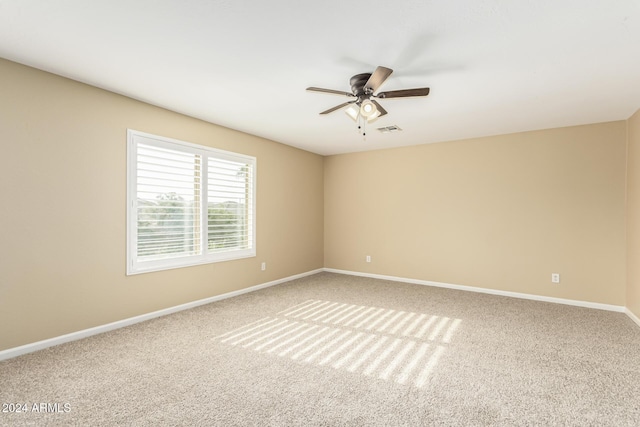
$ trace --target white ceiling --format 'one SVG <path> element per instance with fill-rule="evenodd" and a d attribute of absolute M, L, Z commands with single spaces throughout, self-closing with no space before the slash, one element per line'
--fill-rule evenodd
<path fill-rule="evenodd" d="M 386 1 L 326 0 L 313 2 L 297 0 L 0 0 L 0 56 L 195 117 L 324 155 L 624 119 L 640 108 L 640 0 L 410 0 Z M 339 96 L 304 91 L 308 85 L 347 91 L 351 75 L 373 71 L 378 64 L 395 69 L 382 91 L 428 86 L 431 90 L 429 97 L 380 100 L 389 114 L 370 126 L 365 140 L 357 131 L 355 123 L 340 111 L 322 117 L 317 113 L 348 100 Z M 397 124 L 404 132 L 383 134 L 372 128 Z"/>

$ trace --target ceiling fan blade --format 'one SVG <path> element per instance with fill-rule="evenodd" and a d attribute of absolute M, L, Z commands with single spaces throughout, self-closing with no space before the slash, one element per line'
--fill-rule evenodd
<path fill-rule="evenodd" d="M 341 104 L 337 106 L 331 108 L 327 110 L 320 113 L 321 115 L 328 114 L 332 112 L 342 108 L 348 105 L 352 104 L 356 102 L 356 100 L 352 101 L 349 101 Z"/>
<path fill-rule="evenodd" d="M 319 92 L 347 96 L 352 97 L 356 96 L 353 93 L 349 92 L 321 88 L 313 87 L 309 87 L 305 90 L 310 91 Z"/>
<path fill-rule="evenodd" d="M 408 97 L 427 96 L 431 90 L 428 88 L 417 88 L 413 89 L 398 90 L 378 93 L 375 97 L 382 99 L 391 98 Z"/>
<path fill-rule="evenodd" d="M 380 113 L 381 114 L 377 117 L 381 117 L 389 113 L 376 101 L 372 99 L 371 100 L 371 101 L 376 107 Z"/>
<path fill-rule="evenodd" d="M 374 93 L 386 80 L 391 74 L 393 70 L 382 66 L 378 66 L 374 72 L 368 80 L 364 86 L 365 92 L 370 93 Z"/>

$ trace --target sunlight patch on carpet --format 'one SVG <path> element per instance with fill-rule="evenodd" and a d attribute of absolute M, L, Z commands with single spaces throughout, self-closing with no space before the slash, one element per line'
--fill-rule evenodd
<path fill-rule="evenodd" d="M 463 320 L 433 315 L 320 300 L 308 300 L 280 312 L 273 317 L 266 317 L 233 330 L 214 338 L 218 342 L 315 365 L 326 366 L 386 381 L 394 381 L 400 384 L 410 384 L 419 388 L 425 387 Z"/>

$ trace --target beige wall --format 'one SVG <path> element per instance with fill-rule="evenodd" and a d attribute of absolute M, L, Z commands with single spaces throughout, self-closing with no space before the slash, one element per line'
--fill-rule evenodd
<path fill-rule="evenodd" d="M 614 122 L 410 147 L 332 156 L 325 159 L 325 267 L 378 274 L 617 305 L 625 305 L 625 164 L 626 122 Z M 561 273 L 561 284 L 551 284 L 551 273 Z M 365 263 L 366 254 L 372 257 L 372 263 Z"/>
<path fill-rule="evenodd" d="M 323 267 L 323 157 L 270 141 L 213 125 L 89 86 L 0 59 L 0 178 L 2 197 L 0 209 L 0 350 L 45 339 L 316 269 Z M 126 277 L 125 272 L 126 132 L 128 128 L 255 156 L 258 163 L 257 207 L 257 257 L 253 258 Z M 267 261 L 267 272 L 260 271 L 261 261 Z"/>
<path fill-rule="evenodd" d="M 627 121 L 628 148 L 627 146 L 627 187 L 627 273 L 626 306 L 636 316 L 640 318 L 640 208 L 640 109 Z"/>

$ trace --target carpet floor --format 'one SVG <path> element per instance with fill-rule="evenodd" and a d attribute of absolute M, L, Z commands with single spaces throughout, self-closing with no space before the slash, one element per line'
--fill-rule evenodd
<path fill-rule="evenodd" d="M 227 426 L 640 426 L 640 329 L 624 314 L 584 308 L 329 273 L 318 274 L 106 333 L 0 362 L 0 425 L 157 426 L 168 425 Z"/>

